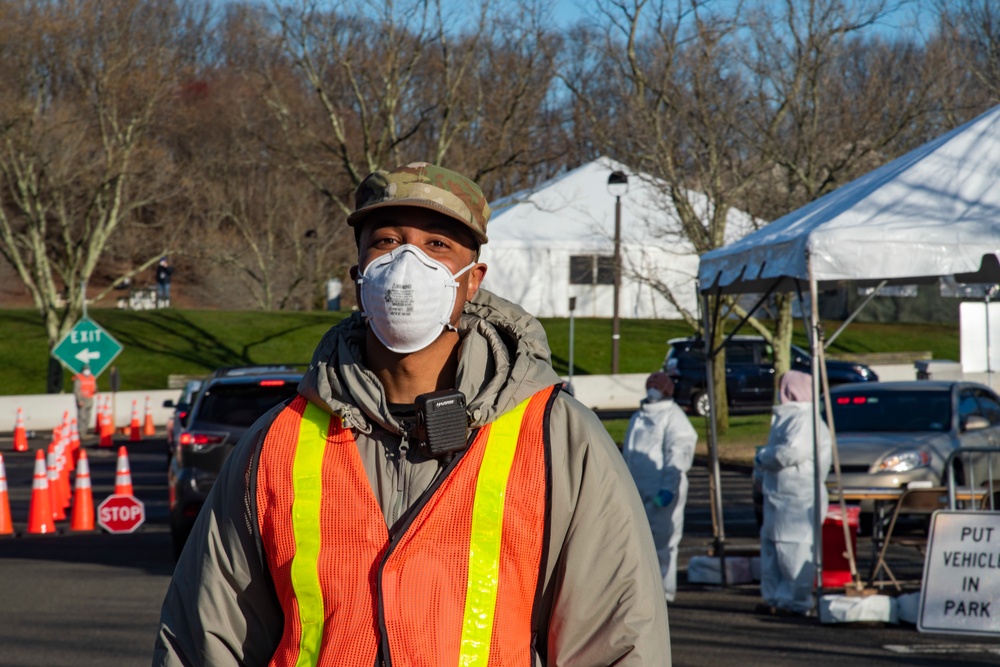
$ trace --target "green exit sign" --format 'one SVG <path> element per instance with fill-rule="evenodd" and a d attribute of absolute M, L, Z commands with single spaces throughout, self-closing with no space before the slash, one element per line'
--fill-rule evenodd
<path fill-rule="evenodd" d="M 88 365 L 95 376 L 99 376 L 122 350 L 123 346 L 98 324 L 88 318 L 83 318 L 73 328 L 53 349 L 52 355 L 75 374 L 81 372 L 84 365 Z"/>

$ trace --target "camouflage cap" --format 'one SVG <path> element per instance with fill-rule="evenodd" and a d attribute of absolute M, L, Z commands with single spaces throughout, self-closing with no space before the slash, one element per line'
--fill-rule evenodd
<path fill-rule="evenodd" d="M 366 177 L 355 191 L 355 212 L 348 217 L 348 224 L 355 227 L 370 214 L 378 209 L 403 206 L 421 207 L 439 212 L 466 225 L 480 245 L 487 243 L 486 226 L 491 214 L 490 208 L 480 187 L 471 180 L 453 171 L 424 162 L 414 162 L 390 171 L 378 170 Z"/>

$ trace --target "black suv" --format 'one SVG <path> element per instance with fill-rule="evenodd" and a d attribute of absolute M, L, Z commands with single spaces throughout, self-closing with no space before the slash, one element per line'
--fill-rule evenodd
<path fill-rule="evenodd" d="M 176 447 L 168 469 L 168 498 L 171 532 L 175 556 L 179 555 L 202 505 L 223 464 L 243 434 L 259 417 L 278 404 L 296 395 L 305 367 L 296 365 L 221 367 L 202 381 L 202 387 L 181 430 L 176 435 Z"/>
<path fill-rule="evenodd" d="M 770 409 L 774 400 L 774 384 L 773 347 L 761 337 L 737 335 L 730 339 L 726 346 L 726 386 L 728 403 L 732 410 L 744 412 L 762 412 Z M 669 374 L 675 383 L 674 400 L 693 414 L 704 416 L 709 410 L 705 366 L 705 345 L 700 337 L 669 339 L 670 349 L 664 362 L 663 370 Z M 853 382 L 878 382 L 878 376 L 867 366 L 851 362 L 827 360 L 830 386 Z M 792 345 L 792 369 L 811 373 L 811 355 L 802 349 Z"/>

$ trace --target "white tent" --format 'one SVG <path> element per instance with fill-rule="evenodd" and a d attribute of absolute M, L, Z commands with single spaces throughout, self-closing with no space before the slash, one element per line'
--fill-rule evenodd
<path fill-rule="evenodd" d="M 482 259 L 489 267 L 483 286 L 540 317 L 567 317 L 570 297 L 576 297 L 576 315 L 587 317 L 612 317 L 613 306 L 612 262 L 614 245 L 615 199 L 607 190 L 609 174 L 619 170 L 629 175 L 628 191 L 621 199 L 621 238 L 622 276 L 619 314 L 625 318 L 679 319 L 678 309 L 640 277 L 652 277 L 670 287 L 680 306 L 693 313 L 697 307 L 695 280 L 699 260 L 691 244 L 682 236 L 674 208 L 665 199 L 663 186 L 650 177 L 607 158 L 599 158 L 529 191 L 516 193 L 494 203 L 494 214 L 489 224 L 489 243 L 483 246 Z M 740 211 L 730 211 L 727 223 L 732 238 L 738 238 L 750 230 L 751 219 Z M 706 199 L 700 195 L 693 197 L 700 210 L 705 211 Z M 571 263 L 577 267 L 571 279 Z"/>
<path fill-rule="evenodd" d="M 757 293 L 774 290 L 807 292 L 811 303 L 809 322 L 811 344 L 818 361 L 823 359 L 816 305 L 818 290 L 848 280 L 872 284 L 922 282 L 953 274 L 959 282 L 1000 283 L 1000 106 L 978 118 L 852 182 L 732 244 L 703 255 L 699 269 L 699 287 L 703 295 L 723 293 Z M 718 480 L 718 456 L 713 422 L 710 437 L 713 476 Z M 816 505 L 816 567 L 821 571 L 819 511 Z M 721 494 L 716 483 L 712 500 L 721 518 Z M 814 402 L 819 400 L 819 377 L 814 376 Z M 724 527 L 717 526 L 717 543 L 724 545 Z M 816 497 L 821 481 L 816 475 Z M 818 423 L 819 405 L 814 410 Z"/>
<path fill-rule="evenodd" d="M 702 291 L 764 292 L 779 279 L 809 282 L 810 270 L 821 289 L 844 280 L 899 283 L 914 282 L 947 275 L 983 272 L 978 276 L 959 276 L 959 282 L 998 282 L 997 256 L 1000 251 L 1000 107 L 996 107 L 978 118 L 852 182 L 732 244 L 703 255 L 698 274 Z"/>

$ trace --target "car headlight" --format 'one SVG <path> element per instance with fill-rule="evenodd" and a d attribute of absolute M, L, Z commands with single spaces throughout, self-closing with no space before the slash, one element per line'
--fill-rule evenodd
<path fill-rule="evenodd" d="M 869 369 L 863 366 L 856 365 L 851 368 L 856 373 L 861 377 L 867 378 L 869 373 Z"/>
<path fill-rule="evenodd" d="M 930 461 L 930 456 L 927 452 L 918 450 L 909 450 L 896 453 L 886 458 L 879 466 L 879 471 L 886 472 L 906 472 L 921 467 L 925 467 L 929 465 Z"/>

